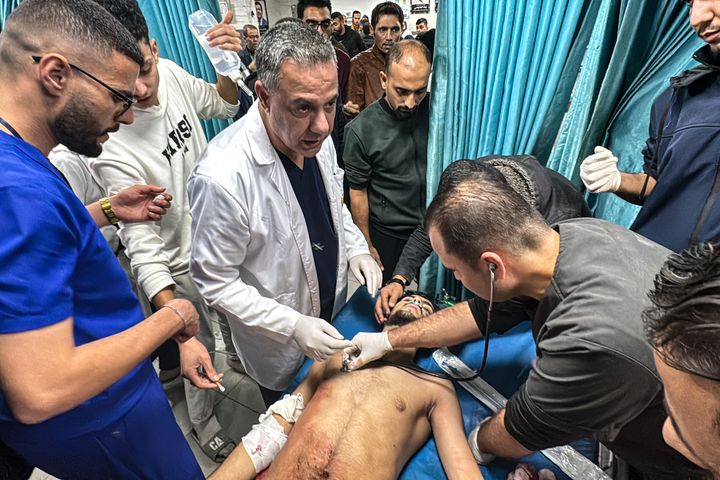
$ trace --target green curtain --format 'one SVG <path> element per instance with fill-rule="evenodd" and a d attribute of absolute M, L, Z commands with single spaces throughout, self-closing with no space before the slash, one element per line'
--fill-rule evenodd
<path fill-rule="evenodd" d="M 657 95 L 669 86 L 669 79 L 686 69 L 696 65 L 691 56 L 703 43 L 694 33 L 688 23 L 687 7 L 671 2 L 664 11 L 661 21 L 645 63 L 624 91 L 604 128 L 602 143 L 612 150 L 619 158 L 619 166 L 622 171 L 642 171 L 643 161 L 641 151 L 648 136 L 648 128 L 651 105 Z M 626 202 L 615 195 L 592 195 L 589 201 L 596 217 L 604 218 L 625 226 L 630 226 L 638 212 L 639 207 Z M 587 141 L 582 153 L 588 152 L 593 148 L 592 141 Z M 594 124 L 588 131 L 592 136 Z"/>
<path fill-rule="evenodd" d="M 204 9 L 210 12 L 219 20 L 221 19 L 218 3 L 214 0 L 137 0 L 147 21 L 151 36 L 157 40 L 161 57 L 172 60 L 193 75 L 212 83 L 216 83 L 216 75 L 213 67 L 206 55 L 190 31 L 188 25 L 188 16 L 199 9 Z M 228 126 L 230 122 L 226 120 L 212 120 L 204 122 L 205 131 L 209 139 Z"/>
<path fill-rule="evenodd" d="M 669 85 L 669 79 L 691 65 L 691 53 L 702 44 L 688 25 L 687 7 L 673 0 L 658 2 L 604 0 L 595 33 L 602 32 L 592 39 L 586 53 L 583 66 L 565 118 L 558 134 L 548 165 L 572 179 L 579 186 L 579 164 L 599 144 L 609 147 L 618 157 L 620 169 L 624 171 L 639 171 L 643 168 L 641 151 L 647 138 L 650 109 L 654 98 Z M 587 198 L 594 209 L 594 215 L 628 227 L 639 209 L 612 194 L 603 194 Z"/>

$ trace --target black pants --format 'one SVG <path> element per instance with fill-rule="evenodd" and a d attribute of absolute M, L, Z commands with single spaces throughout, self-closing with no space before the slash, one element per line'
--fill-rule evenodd
<path fill-rule="evenodd" d="M 4 443 L 0 442 L 0 480 L 27 480 L 30 476 L 34 468 L 8 447 Z"/>
<path fill-rule="evenodd" d="M 258 385 L 260 390 L 260 392 L 266 407 L 268 407 L 274 403 L 282 397 L 283 391 L 279 391 L 271 390 L 262 386 Z"/>
<path fill-rule="evenodd" d="M 154 351 L 151 357 L 153 360 L 159 356 L 159 366 L 160 370 L 172 370 L 180 367 L 179 348 L 177 343 L 173 338 L 166 341 Z"/>
<path fill-rule="evenodd" d="M 399 238 L 381 233 L 371 222 L 370 227 L 370 233 L 371 241 L 376 250 L 377 250 L 384 268 L 383 273 L 383 285 L 392 278 L 393 272 L 402 253 L 402 251 L 409 237 Z"/>

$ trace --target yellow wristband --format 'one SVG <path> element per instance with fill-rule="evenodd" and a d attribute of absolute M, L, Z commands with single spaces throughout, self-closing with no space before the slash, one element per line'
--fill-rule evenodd
<path fill-rule="evenodd" d="M 119 220 L 112 208 L 108 197 L 102 197 L 99 201 L 101 207 L 104 214 L 108 220 L 112 225 L 119 225 Z"/>

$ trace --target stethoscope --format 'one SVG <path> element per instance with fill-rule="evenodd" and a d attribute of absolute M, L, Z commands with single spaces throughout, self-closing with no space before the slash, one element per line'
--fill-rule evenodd
<path fill-rule="evenodd" d="M 492 263 L 488 263 L 489 279 L 489 296 L 485 324 L 484 338 L 485 342 L 482 362 L 480 368 L 474 374 L 467 377 L 456 377 L 428 371 L 416 365 L 399 364 L 392 362 L 385 361 L 381 359 L 374 362 L 396 367 L 411 373 L 416 372 L 440 378 L 462 382 L 470 381 L 480 377 L 486 366 L 489 350 L 489 329 L 491 322 L 491 316 L 494 299 L 494 286 L 496 265 Z M 412 303 L 421 308 L 420 304 L 415 300 L 411 300 L 407 303 Z"/>

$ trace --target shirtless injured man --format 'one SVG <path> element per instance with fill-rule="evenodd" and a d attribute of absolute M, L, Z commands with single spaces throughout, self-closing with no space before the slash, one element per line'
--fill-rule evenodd
<path fill-rule="evenodd" d="M 325 361 L 313 364 L 308 374 L 292 395 L 288 395 L 271 406 L 242 441 L 243 448 L 236 448 L 212 476 L 210 480 L 251 479 L 267 468 L 260 478 L 264 480 L 277 479 L 396 479 L 409 459 L 433 434 L 443 467 L 449 479 L 483 479 L 471 452 L 463 427 L 462 415 L 452 382 L 420 371 L 414 363 L 415 349 L 391 351 L 384 359 L 354 372 L 344 372 L 342 352 Z M 430 314 L 434 309 L 433 302 L 418 294 L 404 297 L 392 310 L 384 328 L 393 328 Z"/>

